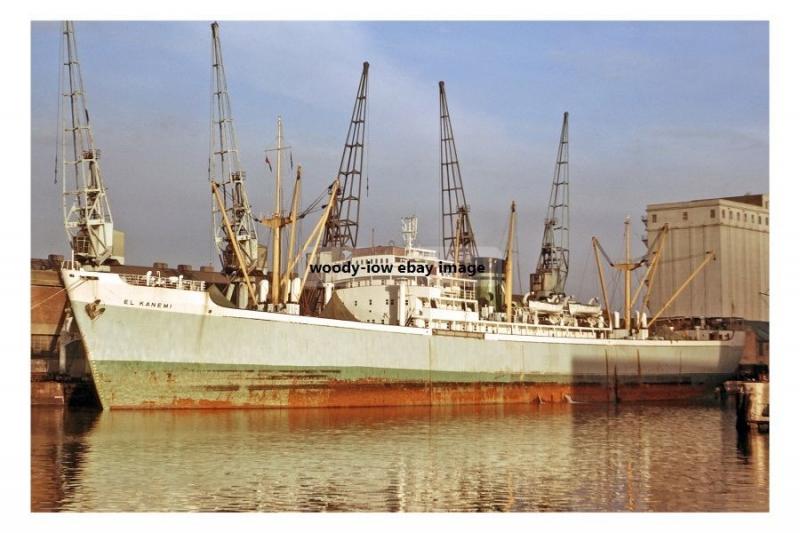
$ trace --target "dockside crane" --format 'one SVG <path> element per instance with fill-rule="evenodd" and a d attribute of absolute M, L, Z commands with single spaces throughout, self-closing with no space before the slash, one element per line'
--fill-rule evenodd
<path fill-rule="evenodd" d="M 369 62 L 364 62 L 350 123 L 337 177 L 338 187 L 338 195 L 327 220 L 322 247 L 356 248 L 358 235 L 363 164 L 365 147 L 365 134 L 367 115 L 367 102 Z"/>
<path fill-rule="evenodd" d="M 465 198 L 460 168 L 447 101 L 444 81 L 439 81 L 440 120 L 440 175 L 441 187 L 442 239 L 444 259 L 453 261 L 457 264 L 471 264 L 478 255 L 477 246 L 469 217 L 469 208 Z"/>
<path fill-rule="evenodd" d="M 114 256 L 114 229 L 112 216 L 100 165 L 100 150 L 96 148 L 87 105 L 87 100 L 77 50 L 74 28 L 72 21 L 65 21 L 62 27 L 60 91 L 60 154 L 63 194 L 63 213 L 65 230 L 75 259 L 82 263 L 98 266 L 108 263 L 122 263 L 124 258 Z"/>
<path fill-rule="evenodd" d="M 212 212 L 214 240 L 220 255 L 223 271 L 229 274 L 236 273 L 246 278 L 258 265 L 258 244 L 256 226 L 245 185 L 246 172 L 241 168 L 238 142 L 233 121 L 220 40 L 219 25 L 215 22 L 211 25 L 212 35 L 212 101 L 210 147 L 208 171 L 212 190 Z"/>
<path fill-rule="evenodd" d="M 563 115 L 563 120 L 547 213 L 544 224 L 544 230 L 540 254 L 535 272 L 530 275 L 530 289 L 535 299 L 542 300 L 564 296 L 566 282 L 569 270 L 569 172 L 568 125 L 569 115 L 566 111 Z"/>

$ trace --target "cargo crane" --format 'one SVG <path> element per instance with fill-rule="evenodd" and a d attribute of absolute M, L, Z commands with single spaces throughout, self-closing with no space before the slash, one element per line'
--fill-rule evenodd
<path fill-rule="evenodd" d="M 445 260 L 452 260 L 457 264 L 471 264 L 478 255 L 476 242 L 469 217 L 469 208 L 465 198 L 460 169 L 448 107 L 444 81 L 439 81 L 440 120 L 440 167 L 441 189 L 443 254 Z"/>
<path fill-rule="evenodd" d="M 364 142 L 367 114 L 367 95 L 369 62 L 364 62 L 347 136 L 337 177 L 339 185 L 337 199 L 328 219 L 322 245 L 324 247 L 355 248 L 357 243 L 359 224 L 361 185 L 365 144 Z"/>
<path fill-rule="evenodd" d="M 76 261 L 94 266 L 113 263 L 120 264 L 125 260 L 119 255 L 115 255 L 113 221 L 100 166 L 100 151 L 95 146 L 80 65 L 78 58 L 74 29 L 72 21 L 64 21 L 62 31 L 62 62 L 60 80 L 60 155 L 63 191 L 63 213 L 65 230 Z"/>
<path fill-rule="evenodd" d="M 223 271 L 229 274 L 236 273 L 246 278 L 257 266 L 259 249 L 255 222 L 245 187 L 245 171 L 241 168 L 238 143 L 234 127 L 221 47 L 218 22 L 211 25 L 212 35 L 212 106 L 210 148 L 208 171 L 212 192 L 212 212 L 214 240 L 220 255 Z"/>
<path fill-rule="evenodd" d="M 624 237 L 625 241 L 625 257 L 619 261 L 612 260 L 603 248 L 595 235 L 591 238 L 608 321 L 616 329 L 620 329 L 620 325 L 612 316 L 603 268 L 600 258 L 601 253 L 610 267 L 623 273 L 624 307 L 623 311 L 624 329 L 630 333 L 635 330 L 648 328 L 648 324 L 655 323 L 669 307 L 691 283 L 694 278 L 709 264 L 716 259 L 714 249 L 705 250 L 704 258 L 667 300 L 653 315 L 649 322 L 644 310 L 649 308 L 650 295 L 659 263 L 669 230 L 668 224 L 664 224 L 644 255 L 637 257 L 631 257 L 630 218 L 626 216 Z M 647 271 L 632 294 L 632 274 L 634 270 L 645 266 Z M 633 308 L 645 286 L 647 290 L 639 305 L 639 309 L 634 313 Z"/>
<path fill-rule="evenodd" d="M 530 277 L 530 288 L 535 300 L 545 300 L 565 296 L 565 285 L 569 269 L 569 174 L 568 163 L 569 159 L 568 142 L 568 113 L 564 112 L 563 121 L 548 208 L 545 220 L 541 250 L 536 270 Z"/>

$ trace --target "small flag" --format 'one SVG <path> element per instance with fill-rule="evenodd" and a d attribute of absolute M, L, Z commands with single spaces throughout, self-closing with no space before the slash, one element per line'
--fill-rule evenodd
<path fill-rule="evenodd" d="M 265 158 L 265 162 L 268 166 L 270 170 L 271 173 L 272 171 L 272 166 L 267 154 L 267 156 Z"/>

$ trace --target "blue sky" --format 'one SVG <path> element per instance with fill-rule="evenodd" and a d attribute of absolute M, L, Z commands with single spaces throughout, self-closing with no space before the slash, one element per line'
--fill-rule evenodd
<path fill-rule="evenodd" d="M 586 297 L 596 294 L 596 276 L 590 258 L 590 237 L 597 234 L 608 250 L 621 250 L 622 221 L 631 214 L 636 235 L 646 204 L 769 191 L 768 23 L 611 22 L 471 22 L 447 23 L 221 22 L 221 36 L 232 103 L 251 199 L 258 213 L 270 210 L 272 185 L 263 163 L 263 148 L 274 143 L 274 119 L 281 114 L 294 159 L 305 167 L 304 201 L 311 201 L 336 174 L 362 62 L 370 61 L 368 164 L 370 195 L 363 199 L 361 245 L 367 245 L 374 226 L 376 242 L 400 241 L 400 217 L 416 212 L 420 219 L 420 244 L 439 244 L 438 137 L 438 80 L 445 80 L 465 187 L 478 243 L 486 250 L 503 248 L 509 202 L 517 200 L 519 255 L 523 281 L 536 262 L 563 111 L 570 111 L 572 262 L 568 291 Z M 77 22 L 76 34 L 93 123 L 116 225 L 125 232 L 129 263 L 218 263 L 211 247 L 207 171 L 210 88 L 210 31 L 208 22 Z M 68 250 L 61 220 L 60 185 L 52 184 L 57 110 L 59 24 L 33 22 L 31 31 L 32 165 L 32 254 L 36 257 Z"/>

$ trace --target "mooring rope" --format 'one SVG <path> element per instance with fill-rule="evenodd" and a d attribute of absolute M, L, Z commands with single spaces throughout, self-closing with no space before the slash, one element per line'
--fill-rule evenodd
<path fill-rule="evenodd" d="M 67 291 L 65 287 L 55 293 L 49 296 L 43 300 L 34 305 L 32 305 L 31 310 L 35 309 L 56 296 L 65 291 Z M 76 287 L 81 284 L 86 282 L 88 280 L 84 279 L 83 279 L 77 283 Z"/>

